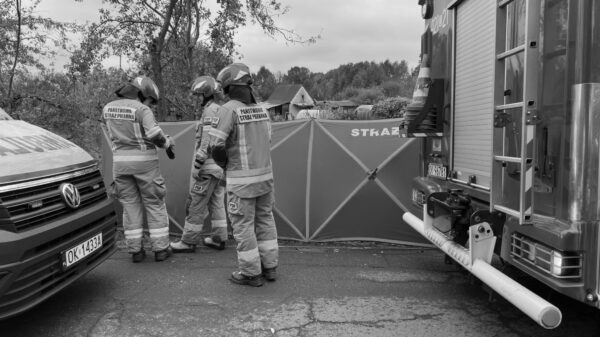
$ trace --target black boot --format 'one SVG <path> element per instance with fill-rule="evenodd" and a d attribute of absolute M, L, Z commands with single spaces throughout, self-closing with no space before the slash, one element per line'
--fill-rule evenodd
<path fill-rule="evenodd" d="M 263 285 L 264 281 L 262 275 L 253 276 L 249 276 L 242 274 L 238 271 L 236 271 L 231 274 L 230 280 L 234 283 L 242 285 L 247 285 L 255 287 L 259 287 Z"/>
<path fill-rule="evenodd" d="M 156 251 L 155 254 L 155 261 L 158 262 L 164 261 L 168 259 L 171 255 L 171 250 L 168 248 L 165 249 L 160 251 Z"/>
<path fill-rule="evenodd" d="M 138 263 L 143 261 L 145 257 L 145 251 L 143 248 L 139 251 L 134 253 L 132 253 L 132 262 L 134 263 Z"/>
<path fill-rule="evenodd" d="M 221 241 L 220 237 L 216 236 L 212 237 L 205 237 L 203 241 L 204 245 L 211 248 L 219 250 L 224 250 L 225 248 L 225 242 Z"/>
<path fill-rule="evenodd" d="M 276 267 L 272 267 L 274 268 L 263 268 L 262 270 L 262 274 L 266 280 L 271 282 L 276 280 L 277 276 Z"/>

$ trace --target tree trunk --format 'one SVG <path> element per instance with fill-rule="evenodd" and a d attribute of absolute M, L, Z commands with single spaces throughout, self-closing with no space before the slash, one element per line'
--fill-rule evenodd
<path fill-rule="evenodd" d="M 160 92 L 162 99 L 159 100 L 158 106 L 157 117 L 158 121 L 164 121 L 168 113 L 167 108 L 168 110 L 165 97 L 164 84 L 162 76 L 162 71 L 161 58 L 164 47 L 164 42 L 168 31 L 174 8 L 178 0 L 170 0 L 165 15 L 159 35 L 154 39 L 150 48 L 151 68 L 155 82 Z"/>
<path fill-rule="evenodd" d="M 15 51 L 14 61 L 10 73 L 9 81 L 8 90 L 7 96 L 9 104 L 9 112 L 13 112 L 12 90 L 16 68 L 20 52 L 21 34 L 21 0 L 15 0 L 17 15 L 17 27 Z"/>
<path fill-rule="evenodd" d="M 159 51 L 157 43 L 153 43 L 150 50 L 151 64 L 151 69 L 153 74 L 153 78 L 158 88 L 160 93 L 160 97 L 157 108 L 157 121 L 165 121 L 167 114 L 167 106 L 165 96 L 164 86 L 164 82 L 162 76 L 162 67 L 160 63 L 162 47 Z"/>

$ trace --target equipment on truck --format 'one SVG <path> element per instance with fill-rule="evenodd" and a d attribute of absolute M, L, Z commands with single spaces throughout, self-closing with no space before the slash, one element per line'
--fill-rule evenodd
<path fill-rule="evenodd" d="M 422 138 L 421 175 L 413 180 L 413 203 L 423 209 L 422 219 L 406 212 L 403 219 L 461 265 L 545 328 L 554 328 L 560 324 L 561 315 L 558 309 L 490 266 L 492 253 L 497 254 L 502 260 L 559 292 L 589 305 L 599 307 L 600 279 L 600 181 L 600 117 L 600 65 L 596 61 L 600 52 L 600 45 L 596 42 L 600 29 L 593 23 L 600 20 L 600 3 L 590 0 L 564 0 L 548 1 L 526 0 L 419 0 L 425 20 L 425 31 L 422 37 L 421 69 L 413 103 L 407 109 L 402 133 L 406 137 Z"/>

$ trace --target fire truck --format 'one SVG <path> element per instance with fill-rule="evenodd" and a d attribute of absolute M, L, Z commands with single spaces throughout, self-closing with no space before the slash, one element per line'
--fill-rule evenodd
<path fill-rule="evenodd" d="M 412 103 L 406 108 L 402 133 L 406 137 L 419 137 L 422 141 L 422 174 L 413 180 L 412 198 L 415 211 L 405 213 L 403 219 L 450 257 L 545 328 L 555 328 L 563 318 L 559 309 L 492 266 L 493 256 L 538 280 L 554 290 L 591 306 L 599 307 L 600 275 L 600 53 L 600 1 L 588 0 L 419 0 L 426 28 L 421 39 L 421 63 Z"/>

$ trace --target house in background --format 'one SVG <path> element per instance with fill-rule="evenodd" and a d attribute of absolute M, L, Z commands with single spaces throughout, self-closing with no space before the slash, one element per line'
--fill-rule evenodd
<path fill-rule="evenodd" d="M 359 120 L 369 120 L 374 118 L 374 116 L 373 105 L 360 105 L 355 109 L 354 113 Z"/>
<path fill-rule="evenodd" d="M 299 111 L 303 109 L 310 109 L 315 105 L 315 101 L 311 97 L 302 85 L 298 84 L 286 84 L 277 86 L 273 92 L 266 101 L 261 104 L 268 109 L 273 119 L 288 120 L 294 120 Z"/>

